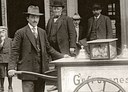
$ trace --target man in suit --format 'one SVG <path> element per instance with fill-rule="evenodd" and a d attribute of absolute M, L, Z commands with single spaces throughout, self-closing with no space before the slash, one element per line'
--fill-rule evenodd
<path fill-rule="evenodd" d="M 92 10 L 94 16 L 89 19 L 88 22 L 88 29 L 87 40 L 103 39 L 113 38 L 112 37 L 112 28 L 111 21 L 109 17 L 101 14 L 102 10 L 101 6 L 98 4 L 94 4 Z"/>
<path fill-rule="evenodd" d="M 84 38 L 83 35 L 84 34 L 82 25 L 80 24 L 81 20 L 81 18 L 79 14 L 77 13 L 75 13 L 72 18 L 73 18 L 73 22 L 76 30 L 77 36 L 76 42 L 78 43 L 79 41 L 80 40 Z"/>
<path fill-rule="evenodd" d="M 39 73 L 43 74 L 48 68 L 48 63 L 47 58 L 48 60 L 47 53 L 51 55 L 53 57 L 57 59 L 60 58 L 64 57 L 65 56 L 61 54 L 52 48 L 49 44 L 45 30 L 42 29 L 37 26 L 39 22 L 40 16 L 43 15 L 43 14 L 39 12 L 39 7 L 37 6 L 30 5 L 28 8 L 27 12 L 25 12 L 27 21 L 28 21 L 28 25 L 18 30 L 15 34 L 14 40 L 12 48 L 11 62 L 9 64 L 9 70 L 8 72 L 10 76 L 12 76 L 14 75 L 16 71 L 15 72 L 14 67 L 17 63 L 17 69 L 20 71 L 27 71 Z M 21 74 L 22 75 L 18 75 L 18 78 L 22 80 L 22 86 L 23 92 L 44 92 L 45 81 L 42 79 L 36 77 L 36 76 Z"/>
<path fill-rule="evenodd" d="M 0 67 L 0 92 L 4 92 L 4 83 L 5 75 L 7 74 L 4 74 L 8 72 L 6 71 L 8 67 L 4 65 L 1 63 L 6 63 L 7 64 L 10 60 L 11 50 L 12 40 L 11 39 L 7 37 L 7 27 L 3 26 L 0 26 L 0 64 L 1 62 Z M 13 92 L 12 87 L 12 77 L 9 77 L 8 75 L 8 81 L 9 85 L 8 88 L 8 92 Z M 6 67 L 6 69 L 4 68 Z"/>
<path fill-rule="evenodd" d="M 51 6 L 53 11 L 53 15 L 49 20 L 47 26 L 47 30 L 46 30 L 48 35 L 48 39 L 50 43 L 51 46 L 55 49 L 61 53 L 65 54 L 74 55 L 75 50 L 76 46 L 76 34 L 75 29 L 72 18 L 69 17 L 62 14 L 63 8 L 64 10 L 64 4 L 63 6 L 62 2 L 55 0 Z"/>
<path fill-rule="evenodd" d="M 79 23 L 81 22 L 81 18 L 79 14 L 77 13 L 75 13 L 72 18 L 73 18 L 73 22 L 75 27 L 77 36 L 76 39 L 76 46 L 77 44 L 76 54 L 78 55 L 80 48 L 81 50 L 81 45 L 84 45 L 82 44 L 81 44 L 81 40 L 83 40 L 85 35 L 85 33 L 83 29 L 83 26 Z"/>

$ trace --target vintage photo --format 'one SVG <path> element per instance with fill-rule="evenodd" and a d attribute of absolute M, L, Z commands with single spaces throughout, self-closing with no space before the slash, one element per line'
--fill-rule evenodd
<path fill-rule="evenodd" d="M 127 30 L 128 15 L 127 10 L 128 0 L 0 0 L 0 61 L 0 92 L 128 92 L 128 75 L 128 34 Z"/>

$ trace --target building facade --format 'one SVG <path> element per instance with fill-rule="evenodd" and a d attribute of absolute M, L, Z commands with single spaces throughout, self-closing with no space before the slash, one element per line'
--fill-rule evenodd
<path fill-rule="evenodd" d="M 124 45 L 127 45 L 128 47 L 128 31 L 127 33 L 128 27 L 128 9 L 127 4 L 128 6 L 128 0 L 61 0 L 64 4 L 65 6 L 64 13 L 69 16 L 71 17 L 75 14 L 73 13 L 79 13 L 82 18 L 81 22 L 83 23 L 85 31 L 86 33 L 87 25 L 87 19 L 92 16 L 91 7 L 94 3 L 100 3 L 103 7 L 103 11 L 101 12 L 105 15 L 109 16 L 111 19 L 113 31 L 113 36 L 114 38 L 118 38 L 117 47 L 119 54 L 122 50 Z M 47 25 L 48 20 L 52 14 L 51 8 L 50 5 L 53 1 L 54 0 L 1 0 L 0 3 L 1 3 L 1 7 L 0 16 L 2 21 L 0 21 L 0 24 L 3 25 L 7 26 L 9 30 L 8 31 L 8 36 L 12 38 L 13 38 L 14 34 L 16 30 L 22 27 L 27 23 L 24 14 L 23 16 L 23 12 L 25 12 L 27 8 L 31 3 L 34 4 L 38 5 L 40 7 L 40 11 L 44 13 L 44 15 L 40 20 L 39 26 L 45 29 L 46 23 Z"/>

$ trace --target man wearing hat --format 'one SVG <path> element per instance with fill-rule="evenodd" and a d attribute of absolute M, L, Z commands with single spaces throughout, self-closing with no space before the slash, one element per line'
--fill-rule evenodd
<path fill-rule="evenodd" d="M 11 39 L 7 37 L 7 27 L 3 26 L 0 26 L 0 63 L 7 63 L 10 62 L 11 49 L 12 41 Z M 4 82 L 5 76 L 7 72 L 5 69 L 5 66 L 1 65 L 3 64 L 0 64 L 0 92 L 4 92 Z M 8 77 L 8 81 L 9 85 L 8 88 L 8 92 L 13 92 L 12 87 L 12 77 Z M 6 68 L 8 68 L 7 66 Z"/>
<path fill-rule="evenodd" d="M 27 21 L 28 21 L 28 24 L 24 27 L 20 29 L 15 33 L 14 40 L 12 48 L 11 62 L 9 62 L 9 70 L 8 72 L 10 76 L 13 76 L 15 73 L 16 72 L 14 67 L 17 63 L 17 67 L 18 71 L 27 71 L 39 73 L 43 74 L 48 68 L 48 63 L 47 58 L 48 60 L 47 53 L 51 55 L 51 57 L 53 57 L 57 59 L 60 58 L 64 57 L 65 56 L 61 54 L 52 48 L 49 44 L 48 39 L 47 41 L 47 36 L 45 32 L 46 31 L 42 29 L 37 26 L 39 22 L 40 16 L 43 15 L 43 14 L 39 12 L 39 7 L 37 6 L 30 5 L 27 12 L 25 12 Z M 35 76 L 22 74 L 17 76 L 19 77 L 18 78 L 22 80 L 22 88 L 23 92 L 44 92 L 44 88 L 45 84 L 44 80 L 39 78 Z"/>
<path fill-rule="evenodd" d="M 78 53 L 81 47 L 81 45 L 86 45 L 81 43 L 81 42 L 85 37 L 85 33 L 83 29 L 83 27 L 80 23 L 81 19 L 80 15 L 77 13 L 75 13 L 72 18 L 73 18 L 73 22 L 76 30 L 77 35 L 76 44 L 77 46 L 76 53 L 78 56 Z"/>
<path fill-rule="evenodd" d="M 53 11 L 53 15 L 49 20 L 47 26 L 47 30 L 46 30 L 48 35 L 48 39 L 52 47 L 61 53 L 65 54 L 74 55 L 75 50 L 76 46 L 76 33 L 72 18 L 69 17 L 62 14 L 63 8 L 64 10 L 64 5 L 59 0 L 55 0 L 51 6 Z"/>
<path fill-rule="evenodd" d="M 112 28 L 111 21 L 109 17 L 101 14 L 102 10 L 101 6 L 98 4 L 94 4 L 92 8 L 92 11 L 94 16 L 90 18 L 89 17 L 88 24 L 88 29 L 87 40 L 104 39 L 112 38 Z"/>
<path fill-rule="evenodd" d="M 83 32 L 83 27 L 80 22 L 81 22 L 81 18 L 79 14 L 77 13 L 75 13 L 72 18 L 73 18 L 73 22 L 76 30 L 77 36 L 76 43 L 79 43 L 79 39 L 80 40 L 84 38 L 83 36 L 85 35 L 82 35 L 86 32 Z"/>

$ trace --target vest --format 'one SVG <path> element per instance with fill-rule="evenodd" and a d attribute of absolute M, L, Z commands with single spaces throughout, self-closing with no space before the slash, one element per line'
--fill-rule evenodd
<path fill-rule="evenodd" d="M 57 38 L 56 34 L 57 34 L 58 20 L 57 20 L 55 23 L 53 19 L 52 24 L 52 25 L 50 33 L 50 39 L 49 37 L 50 44 L 53 48 L 59 52 L 60 52 L 59 46 L 58 45 Z"/>
<path fill-rule="evenodd" d="M 36 45 L 38 51 L 37 51 L 39 58 L 41 55 L 41 45 L 39 37 L 39 34 L 36 39 L 34 36 Z"/>
<path fill-rule="evenodd" d="M 56 33 L 57 33 L 58 21 L 54 22 L 54 19 L 52 22 L 52 25 L 50 33 L 50 42 L 56 43 L 57 42 Z"/>

